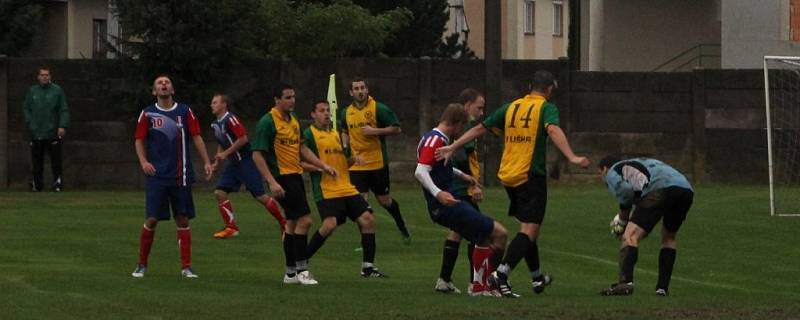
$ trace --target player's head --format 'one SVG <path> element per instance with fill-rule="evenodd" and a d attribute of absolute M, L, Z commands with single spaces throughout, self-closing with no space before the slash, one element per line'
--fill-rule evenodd
<path fill-rule="evenodd" d="M 330 125 L 331 121 L 330 105 L 328 101 L 324 99 L 318 99 L 314 104 L 312 109 L 311 116 L 316 126 L 322 128 L 326 128 Z"/>
<path fill-rule="evenodd" d="M 362 104 L 366 102 L 369 96 L 369 90 L 367 81 L 363 78 L 357 77 L 351 80 L 350 85 L 349 93 L 357 103 Z"/>
<path fill-rule="evenodd" d="M 278 107 L 281 111 L 289 112 L 293 110 L 295 105 L 295 93 L 294 88 L 290 85 L 285 83 L 281 83 L 274 87 L 272 94 L 275 102 L 275 107 Z"/>
<path fill-rule="evenodd" d="M 446 134 L 451 137 L 459 134 L 469 119 L 469 115 L 461 104 L 455 103 L 450 103 L 445 109 L 440 119 L 439 126 L 440 130 L 444 129 Z"/>
<path fill-rule="evenodd" d="M 51 81 L 51 77 L 50 68 L 46 66 L 40 66 L 38 69 L 37 76 L 37 80 L 40 85 L 45 85 L 50 83 Z"/>
<path fill-rule="evenodd" d="M 472 88 L 465 88 L 460 94 L 458 98 L 458 103 L 462 104 L 472 120 L 478 120 L 483 116 L 485 107 L 485 99 L 483 95 L 477 90 Z"/>
<path fill-rule="evenodd" d="M 533 79 L 531 83 L 531 91 L 536 92 L 542 95 L 546 98 L 548 98 L 552 95 L 552 91 L 557 88 L 557 84 L 554 78 L 553 74 L 548 71 L 543 70 L 539 70 L 534 73 Z"/>
<path fill-rule="evenodd" d="M 152 89 L 152 94 L 160 99 L 171 98 L 174 94 L 174 88 L 171 80 L 169 76 L 165 74 L 161 74 L 154 79 Z"/>
<path fill-rule="evenodd" d="M 210 107 L 213 115 L 219 116 L 223 114 L 228 111 L 230 101 L 229 97 L 225 94 L 221 93 L 215 93 L 212 99 Z"/>
<path fill-rule="evenodd" d="M 598 168 L 600 172 L 602 180 L 603 179 L 604 179 L 608 170 L 615 164 L 621 160 L 617 157 L 612 155 L 608 155 L 600 160 L 598 163 Z"/>

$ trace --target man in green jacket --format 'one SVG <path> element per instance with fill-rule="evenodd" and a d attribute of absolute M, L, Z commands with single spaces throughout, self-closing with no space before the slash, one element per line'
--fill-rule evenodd
<path fill-rule="evenodd" d="M 62 150 L 63 138 L 69 123 L 69 113 L 65 96 L 61 87 L 52 83 L 49 67 L 40 67 L 37 76 L 38 84 L 31 87 L 24 102 L 24 110 L 25 122 L 31 133 L 32 169 L 31 191 L 37 192 L 42 190 L 43 182 L 43 161 L 45 152 L 49 153 L 54 181 L 53 190 L 59 193 L 62 189 Z"/>

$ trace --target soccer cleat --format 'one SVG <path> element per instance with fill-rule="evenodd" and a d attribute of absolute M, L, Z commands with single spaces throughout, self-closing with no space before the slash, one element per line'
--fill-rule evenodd
<path fill-rule="evenodd" d="M 146 271 L 146 266 L 139 264 L 136 268 L 132 273 L 132 277 L 137 278 L 143 278 Z"/>
<path fill-rule="evenodd" d="M 438 278 L 435 285 L 435 291 L 443 293 L 452 293 L 459 294 L 462 292 L 451 282 L 447 282 L 442 279 L 443 278 Z"/>
<path fill-rule="evenodd" d="M 187 268 L 182 269 L 181 274 L 184 278 L 198 278 L 198 275 L 192 271 L 191 267 L 187 267 Z"/>
<path fill-rule="evenodd" d="M 318 281 L 314 279 L 313 275 L 307 270 L 300 272 L 297 273 L 296 277 L 298 282 L 302 285 L 317 285 Z"/>
<path fill-rule="evenodd" d="M 634 286 L 632 281 L 627 283 L 617 283 L 613 284 L 608 288 L 601 291 L 600 294 L 603 296 L 623 296 L 632 295 L 634 291 Z"/>
<path fill-rule="evenodd" d="M 297 274 L 291 274 L 293 275 L 285 274 L 283 279 L 283 283 L 286 284 L 298 284 L 300 283 L 298 277 L 297 279 Z"/>
<path fill-rule="evenodd" d="M 656 295 L 660 296 L 665 297 L 669 296 L 669 293 L 667 289 L 662 288 L 658 288 L 656 291 Z"/>
<path fill-rule="evenodd" d="M 362 268 L 360 275 L 365 278 L 388 278 L 389 276 L 379 271 L 378 268 L 374 267 L 368 267 L 366 268 Z"/>
<path fill-rule="evenodd" d="M 238 236 L 240 232 L 236 229 L 230 227 L 226 227 L 226 228 L 220 231 L 215 233 L 213 236 L 218 239 L 224 239 Z"/>
<path fill-rule="evenodd" d="M 533 292 L 537 294 L 539 294 L 543 292 L 546 286 L 548 286 L 552 283 L 553 279 L 552 275 L 547 274 L 543 274 L 538 277 L 532 280 L 532 284 Z"/>
<path fill-rule="evenodd" d="M 490 274 L 488 281 L 490 288 L 498 291 L 503 297 L 510 298 L 517 298 L 521 295 L 514 293 L 511 289 L 511 287 L 506 278 L 500 276 L 496 270 Z"/>

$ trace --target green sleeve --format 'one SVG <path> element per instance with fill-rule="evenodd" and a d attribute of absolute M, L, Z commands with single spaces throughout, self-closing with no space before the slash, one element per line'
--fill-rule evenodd
<path fill-rule="evenodd" d="M 552 124 L 558 126 L 560 125 L 558 108 L 552 103 L 546 102 L 543 107 L 542 114 L 541 118 L 542 124 L 547 125 Z"/>
<path fill-rule="evenodd" d="M 273 140 L 274 141 L 276 130 L 274 123 L 270 114 L 265 114 L 259 121 L 256 128 L 256 133 L 255 138 L 251 146 L 253 150 L 266 151 L 270 151 Z"/>
<path fill-rule="evenodd" d="M 376 108 L 378 127 L 400 126 L 400 122 L 394 112 L 387 106 L 381 103 L 377 103 Z"/>
<path fill-rule="evenodd" d="M 483 126 L 487 128 L 496 128 L 501 130 L 505 130 L 505 119 L 506 113 L 510 103 L 507 103 L 493 113 L 483 121 Z"/>
<path fill-rule="evenodd" d="M 303 144 L 311 150 L 319 158 L 319 154 L 313 134 L 310 126 L 304 130 L 302 135 L 303 139 Z"/>
<path fill-rule="evenodd" d="M 346 111 L 348 107 L 343 107 L 345 108 L 337 108 L 337 117 L 338 125 L 337 123 L 338 130 L 342 133 L 347 134 L 348 132 L 348 128 L 346 120 Z"/>
<path fill-rule="evenodd" d="M 70 121 L 70 117 L 68 108 L 65 95 L 63 91 L 59 87 L 59 121 L 58 128 L 68 128 Z"/>

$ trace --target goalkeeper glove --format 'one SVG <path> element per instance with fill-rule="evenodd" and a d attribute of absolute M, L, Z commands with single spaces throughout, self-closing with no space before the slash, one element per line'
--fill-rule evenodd
<path fill-rule="evenodd" d="M 612 220 L 609 225 L 611 234 L 618 238 L 623 234 L 625 230 L 625 226 L 627 225 L 627 221 L 620 219 L 619 214 L 616 214 Z"/>

